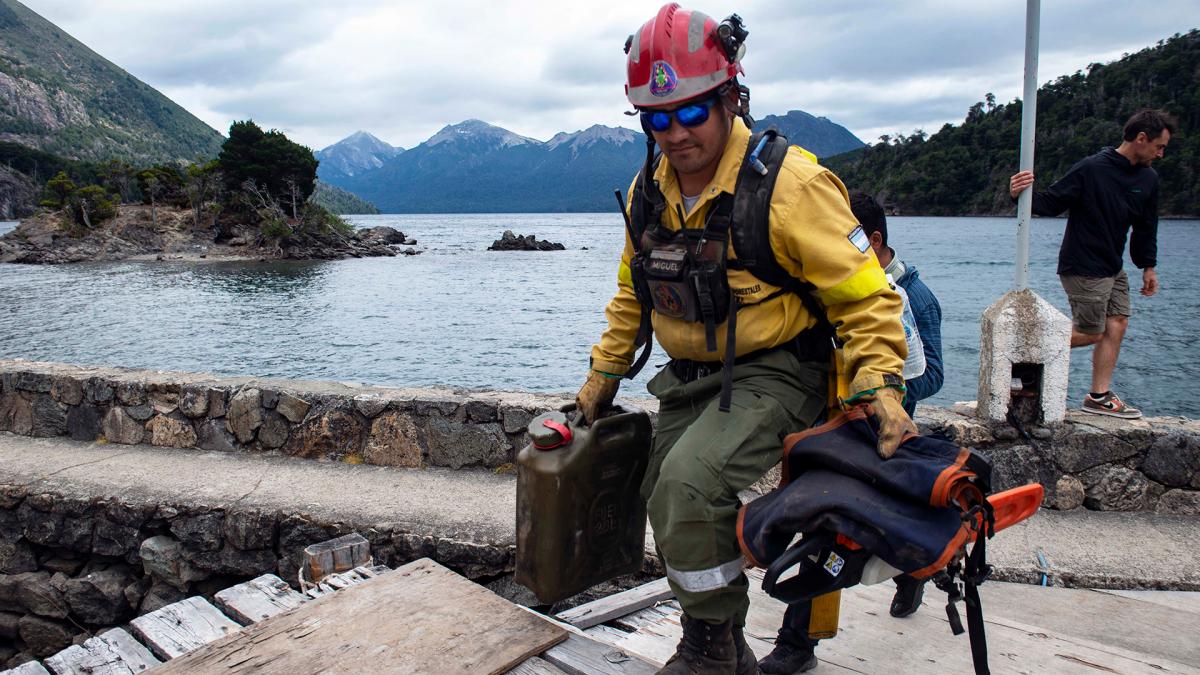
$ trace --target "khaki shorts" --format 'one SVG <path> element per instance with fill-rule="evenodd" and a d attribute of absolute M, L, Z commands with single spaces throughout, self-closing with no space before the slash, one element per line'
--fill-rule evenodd
<path fill-rule="evenodd" d="M 1114 276 L 1102 278 L 1065 275 L 1060 276 L 1061 283 L 1067 295 L 1073 316 L 1073 324 L 1078 332 L 1090 334 L 1100 334 L 1104 333 L 1107 316 L 1132 316 L 1128 276 L 1123 270 Z"/>

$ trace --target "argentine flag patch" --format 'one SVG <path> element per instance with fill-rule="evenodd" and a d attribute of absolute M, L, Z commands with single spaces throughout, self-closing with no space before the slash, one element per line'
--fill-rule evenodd
<path fill-rule="evenodd" d="M 862 253 L 865 253 L 870 247 L 870 242 L 868 237 L 861 226 L 857 226 L 848 236 L 849 241 Z"/>

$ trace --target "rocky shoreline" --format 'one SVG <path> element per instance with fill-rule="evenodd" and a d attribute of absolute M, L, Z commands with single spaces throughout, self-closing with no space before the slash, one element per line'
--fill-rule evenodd
<path fill-rule="evenodd" d="M 401 254 L 414 255 L 420 252 L 410 247 L 417 243 L 392 227 L 378 227 L 361 230 L 345 235 L 335 231 L 295 233 L 276 238 L 264 237 L 257 227 L 224 220 L 195 227 L 191 210 L 159 206 L 153 217 L 149 205 L 122 205 L 116 217 L 92 231 L 81 232 L 63 226 L 63 217 L 59 212 L 43 211 L 23 221 L 16 229 L 0 238 L 0 263 L 39 264 L 59 264 L 96 261 L 143 260 L 233 261 L 244 260 L 331 260 L 366 257 L 391 257 Z"/>

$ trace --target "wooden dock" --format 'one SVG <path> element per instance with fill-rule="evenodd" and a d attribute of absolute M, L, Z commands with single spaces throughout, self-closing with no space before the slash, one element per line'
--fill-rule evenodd
<path fill-rule="evenodd" d="M 673 652 L 680 635 L 680 610 L 663 579 L 547 617 L 512 603 L 425 558 L 399 568 L 363 567 L 329 577 L 306 593 L 297 592 L 276 576 L 265 575 L 217 593 L 213 603 L 196 596 L 134 619 L 127 628 L 113 629 L 48 658 L 5 672 L 13 674 L 122 675 L 150 670 L 167 675 L 174 673 L 475 673 L 640 675 L 654 673 Z M 982 587 L 992 673 L 1200 673 L 1200 593 L 1093 591 L 988 582 Z M 963 673 L 972 670 L 967 636 L 952 636 L 943 609 L 944 595 L 930 587 L 923 608 L 911 618 L 895 620 L 886 613 L 894 586 L 888 584 L 844 590 L 840 635 L 818 646 L 819 673 Z M 768 653 L 785 606 L 759 591 L 761 575 L 751 570 L 751 609 L 747 624 L 747 638 L 758 657 Z"/>

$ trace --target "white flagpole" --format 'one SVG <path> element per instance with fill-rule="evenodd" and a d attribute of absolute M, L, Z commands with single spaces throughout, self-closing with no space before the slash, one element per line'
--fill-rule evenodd
<path fill-rule="evenodd" d="M 1024 83 L 1019 171 L 1032 171 L 1034 163 L 1037 81 L 1040 22 L 1040 0 L 1027 0 Z M 1015 279 L 1015 290 L 1023 290 L 1028 288 L 1029 251 L 1029 235 L 1032 207 L 1033 187 L 1019 194 L 1017 206 L 1017 253 Z"/>

